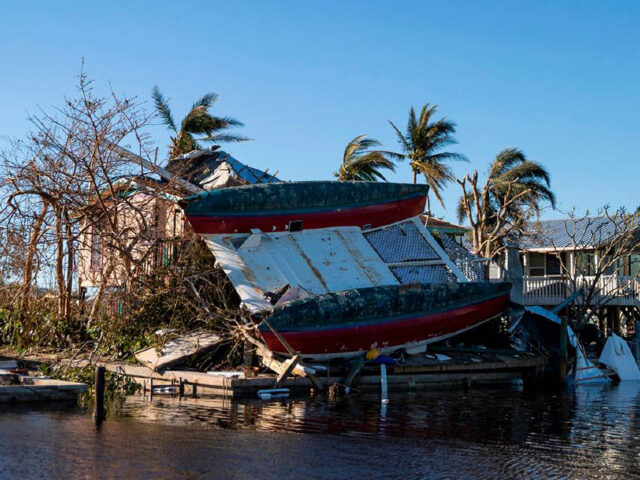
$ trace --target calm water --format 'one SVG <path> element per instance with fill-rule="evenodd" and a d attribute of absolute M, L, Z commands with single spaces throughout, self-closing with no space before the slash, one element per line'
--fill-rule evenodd
<path fill-rule="evenodd" d="M 152 400 L 132 396 L 116 416 L 111 416 L 99 430 L 94 429 L 89 412 L 78 407 L 52 410 L 0 407 L 0 478 L 120 478 L 124 479 L 147 478 L 289 478 L 302 479 L 443 478 L 636 478 L 640 476 L 640 384 L 621 384 L 613 388 L 583 388 L 574 392 L 533 394 L 500 390 L 488 390 L 392 396 L 389 406 L 384 410 L 375 397 L 353 398 L 332 402 L 322 398 L 261 403 L 257 401 L 233 402 L 209 399 L 183 400 L 156 397 Z"/>

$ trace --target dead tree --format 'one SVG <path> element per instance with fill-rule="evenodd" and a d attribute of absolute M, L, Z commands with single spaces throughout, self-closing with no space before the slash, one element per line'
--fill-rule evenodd
<path fill-rule="evenodd" d="M 118 179 L 149 173 L 121 157 L 115 147 L 133 147 L 141 155 L 149 155 L 151 148 L 143 130 L 151 118 L 137 101 L 112 93 L 104 99 L 95 95 L 92 84 L 83 72 L 79 78 L 78 95 L 54 113 L 44 113 L 30 119 L 35 131 L 25 140 L 16 142 L 0 156 L 2 173 L 0 189 L 4 202 L 0 215 L 0 222 L 8 239 L 10 233 L 23 232 L 20 236 L 13 235 L 13 250 L 25 252 L 22 264 L 22 277 L 12 304 L 23 317 L 35 297 L 34 286 L 48 290 L 48 297 L 55 296 L 55 317 L 68 321 L 71 317 L 79 253 L 87 246 L 82 244 L 88 230 L 94 230 L 107 245 L 110 255 L 118 257 L 124 267 L 118 271 L 125 281 L 135 273 L 138 259 L 135 255 L 136 245 L 152 231 L 151 225 L 154 219 L 149 206 L 163 189 L 173 188 L 167 182 L 141 201 L 134 201 L 125 193 Z M 104 273 L 112 273 L 111 262 L 105 262 Z M 121 216 L 124 209 L 128 211 L 128 222 L 123 222 Z"/>
<path fill-rule="evenodd" d="M 488 258 L 495 258 L 503 254 L 506 239 L 523 233 L 527 224 L 536 211 L 532 208 L 520 208 L 518 214 L 514 216 L 512 207 L 521 205 L 531 191 L 514 188 L 518 181 L 510 182 L 499 196 L 498 200 L 494 206 L 490 205 L 491 186 L 488 179 L 483 187 L 478 187 L 478 172 L 474 170 L 473 174 L 468 174 L 462 179 L 456 179 L 462 190 L 459 214 L 465 216 L 471 228 L 471 237 L 474 253 Z"/>
<path fill-rule="evenodd" d="M 188 193 L 182 180 L 160 179 L 152 175 L 157 171 L 157 152 L 144 132 L 151 117 L 140 102 L 112 93 L 106 97 L 98 97 L 84 73 L 79 76 L 77 95 L 53 113 L 44 112 L 30 119 L 35 130 L 27 139 L 13 143 L 10 149 L 0 154 L 0 239 L 8 241 L 1 248 L 7 255 L 2 270 L 2 307 L 18 313 L 16 329 L 23 335 L 61 345 L 89 331 L 99 330 L 95 337 L 109 341 L 123 332 L 138 339 L 165 321 L 187 328 L 221 323 L 238 304 L 235 293 L 220 270 L 215 268 L 212 256 L 194 235 L 180 240 L 180 250 L 188 253 L 182 264 L 152 265 L 157 274 L 147 268 L 155 249 L 167 240 L 167 226 L 158 220 L 158 209 L 165 206 L 175 213 L 175 200 Z M 101 256 L 95 267 L 93 283 L 97 289 L 90 308 L 85 308 L 78 293 L 78 269 L 98 248 Z M 125 316 L 105 318 L 106 302 L 116 297 L 125 304 Z M 128 151 L 144 159 L 142 166 L 131 161 Z"/>

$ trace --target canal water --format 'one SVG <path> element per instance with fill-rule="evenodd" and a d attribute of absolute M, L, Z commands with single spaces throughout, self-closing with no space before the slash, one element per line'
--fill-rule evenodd
<path fill-rule="evenodd" d="M 266 479 L 489 478 L 640 478 L 640 384 L 624 383 L 613 387 L 582 387 L 576 391 L 535 393 L 499 390 L 440 391 L 411 395 L 392 395 L 389 405 L 381 405 L 377 397 L 355 397 L 332 401 L 324 397 L 265 402 L 255 401 L 230 402 L 219 399 L 185 399 L 132 397 L 98 429 L 93 427 L 90 412 L 78 406 L 50 409 L 0 406 L 0 478 L 121 479 L 151 478 L 156 479 Z"/>

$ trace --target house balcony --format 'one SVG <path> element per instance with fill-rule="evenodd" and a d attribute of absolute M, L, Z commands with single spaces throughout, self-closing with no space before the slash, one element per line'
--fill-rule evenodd
<path fill-rule="evenodd" d="M 640 308 L 640 280 L 636 277 L 627 277 L 615 275 L 603 275 L 596 281 L 595 277 L 589 276 L 578 277 L 574 280 L 562 276 L 540 277 L 524 277 L 523 282 L 523 288 L 525 305 L 553 306 L 563 302 L 578 289 L 583 288 L 587 291 L 596 283 L 594 293 L 591 304 L 595 306 L 630 306 Z M 583 298 L 579 297 L 574 303 L 580 303 Z"/>

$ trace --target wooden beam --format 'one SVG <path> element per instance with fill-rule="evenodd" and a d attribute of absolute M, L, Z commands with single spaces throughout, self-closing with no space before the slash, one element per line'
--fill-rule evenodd
<path fill-rule="evenodd" d="M 288 362 L 288 364 L 284 371 L 278 376 L 274 384 L 273 388 L 279 388 L 284 380 L 289 376 L 300 360 L 300 355 L 296 353 Z"/>
<path fill-rule="evenodd" d="M 299 355 L 299 352 L 296 352 L 281 334 L 269 323 L 267 319 L 262 320 L 274 334 L 278 339 L 282 345 L 287 351 L 292 358 L 297 355 Z M 314 374 L 307 372 L 307 376 L 318 390 L 322 391 L 324 387 Z M 306 366 L 301 359 L 297 363 L 303 368 Z M 256 344 L 255 338 L 253 343 Z M 247 337 L 249 335 L 244 335 Z M 263 347 L 266 349 L 266 346 Z"/>
<path fill-rule="evenodd" d="M 181 186 L 190 192 L 195 194 L 204 193 L 205 190 L 187 181 L 172 174 L 163 168 L 150 162 L 142 157 L 118 145 L 108 142 L 105 144 L 121 156 L 139 165 L 152 171 L 168 181 L 172 181 Z"/>

